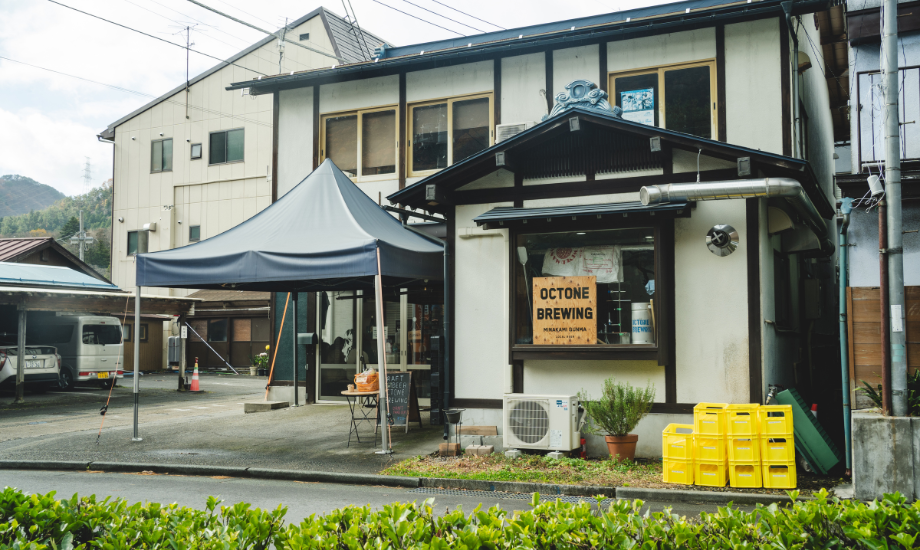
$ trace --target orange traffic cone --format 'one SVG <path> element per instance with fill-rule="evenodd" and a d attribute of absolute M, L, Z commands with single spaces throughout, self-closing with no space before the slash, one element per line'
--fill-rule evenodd
<path fill-rule="evenodd" d="M 199 381 L 198 362 L 196 357 L 193 375 L 192 377 L 190 391 L 193 392 L 200 392 Z"/>

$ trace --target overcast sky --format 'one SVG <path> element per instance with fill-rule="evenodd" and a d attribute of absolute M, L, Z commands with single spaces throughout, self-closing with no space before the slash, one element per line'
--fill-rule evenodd
<path fill-rule="evenodd" d="M 87 156 L 92 166 L 93 187 L 112 176 L 112 144 L 98 142 L 95 136 L 110 123 L 185 81 L 186 51 L 57 5 L 47 0 L 0 0 L 0 57 L 14 60 L 0 59 L 0 174 L 22 174 L 71 195 L 84 192 L 83 173 Z M 62 3 L 167 40 L 185 44 L 184 25 L 198 23 L 192 37 L 194 48 L 223 60 L 265 36 L 184 0 L 58 0 Z M 386 4 L 466 35 L 478 32 L 419 8 L 424 8 L 486 31 L 498 29 L 444 7 L 451 6 L 496 25 L 509 28 L 660 4 L 667 0 L 584 0 L 577 2 L 533 0 L 379 0 Z M 395 11 L 373 0 L 348 0 L 362 26 L 399 46 L 457 36 L 456 34 Z M 343 0 L 232 0 L 202 0 L 206 4 L 262 27 L 280 28 L 286 16 L 292 21 L 321 5 L 344 16 Z M 191 53 L 191 75 L 198 74 L 217 63 L 214 59 Z M 128 90 L 124 91 L 17 63 L 26 63 Z"/>

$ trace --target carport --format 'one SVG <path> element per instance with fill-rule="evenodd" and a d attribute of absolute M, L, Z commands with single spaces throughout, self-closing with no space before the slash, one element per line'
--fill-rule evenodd
<path fill-rule="evenodd" d="M 135 295 L 124 291 L 114 285 L 65 267 L 0 262 L 0 319 L 8 320 L 12 329 L 12 320 L 16 319 L 17 343 L 19 358 L 25 354 L 28 311 L 88 313 L 92 314 L 121 315 L 128 308 L 135 307 Z M 178 315 L 183 318 L 198 300 L 187 298 L 167 297 L 150 295 L 143 297 L 143 313 Z M 15 396 L 15 403 L 24 403 L 25 376 L 23 360 L 18 362 Z M 0 326 L 0 333 L 8 329 Z"/>
<path fill-rule="evenodd" d="M 206 289 L 228 289 L 293 293 L 293 330 L 297 334 L 296 296 L 298 292 L 356 290 L 375 291 L 377 306 L 376 324 L 377 334 L 384 335 L 383 289 L 421 288 L 427 281 L 443 280 L 445 265 L 443 244 L 434 239 L 409 230 L 366 195 L 332 161 L 328 159 L 283 197 L 247 221 L 219 235 L 182 248 L 138 255 L 136 279 L 139 293 L 142 286 Z M 383 337 L 377 339 L 380 379 L 380 399 L 386 419 L 386 363 Z M 388 450 L 387 430 L 382 430 L 384 453 Z M 293 363 L 297 365 L 296 337 Z M 295 404 L 297 394 L 295 369 Z"/>

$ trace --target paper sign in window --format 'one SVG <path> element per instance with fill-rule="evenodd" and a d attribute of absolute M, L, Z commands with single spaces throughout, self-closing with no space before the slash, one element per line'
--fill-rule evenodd
<path fill-rule="evenodd" d="M 655 100 L 654 89 L 650 88 L 620 92 L 620 103 L 623 110 L 622 118 L 643 124 L 650 125 L 655 125 Z"/>

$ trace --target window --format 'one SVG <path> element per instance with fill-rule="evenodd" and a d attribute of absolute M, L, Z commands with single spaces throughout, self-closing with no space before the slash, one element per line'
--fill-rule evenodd
<path fill-rule="evenodd" d="M 350 177 L 362 179 L 380 175 L 395 174 L 397 161 L 397 124 L 395 107 L 324 116 L 321 123 L 321 157 L 330 159 L 344 172 Z"/>
<path fill-rule="evenodd" d="M 83 330 L 83 344 L 113 345 L 121 343 L 122 332 L 117 325 L 103 325 L 84 325 Z"/>
<path fill-rule="evenodd" d="M 409 120 L 411 125 L 410 130 L 410 176 L 444 168 L 484 149 L 488 148 L 492 143 L 492 98 L 490 94 L 476 97 L 450 99 L 432 103 L 410 106 Z"/>
<path fill-rule="evenodd" d="M 610 75 L 609 89 L 613 90 L 613 101 L 624 110 L 623 119 L 650 125 L 657 126 L 706 138 L 717 139 L 716 122 L 715 65 L 714 60 L 696 63 L 656 68 Z"/>
<path fill-rule="evenodd" d="M 227 319 L 213 319 L 208 321 L 208 333 L 207 337 L 210 342 L 228 342 L 228 323 Z"/>
<path fill-rule="evenodd" d="M 137 254 L 138 250 L 138 231 L 128 231 L 127 238 L 127 254 L 132 255 Z"/>
<path fill-rule="evenodd" d="M 193 160 L 202 159 L 202 143 L 196 143 L 190 145 L 191 159 Z"/>
<path fill-rule="evenodd" d="M 140 342 L 148 342 L 148 324 L 139 324 L 138 338 Z"/>
<path fill-rule="evenodd" d="M 129 342 L 131 341 L 132 325 L 124 324 L 126 325 L 122 325 L 123 341 L 125 342 Z"/>
<path fill-rule="evenodd" d="M 309 40 L 309 33 L 304 33 L 299 35 L 299 39 L 300 41 L 304 41 Z"/>
<path fill-rule="evenodd" d="M 189 227 L 189 242 L 195 242 L 200 240 L 200 225 L 193 225 Z"/>
<path fill-rule="evenodd" d="M 580 345 L 656 344 L 657 337 L 654 312 L 656 268 L 654 228 L 628 228 L 623 229 L 516 234 L 514 275 L 515 309 L 514 346 L 538 344 L 559 349 L 559 345 L 574 343 L 566 340 L 574 335 L 586 341 L 575 340 Z M 564 278 L 594 277 L 594 284 L 586 285 L 580 280 L 577 287 L 566 288 Z M 519 261 L 523 258 L 526 262 L 523 267 Z"/>
<path fill-rule="evenodd" d="M 49 259 L 49 252 L 46 248 L 46 250 L 42 250 L 40 254 L 40 260 L 43 262 L 47 262 Z"/>
<path fill-rule="evenodd" d="M 151 144 L 151 173 L 155 173 L 172 170 L 172 152 L 173 146 L 172 139 L 155 140 Z"/>
<path fill-rule="evenodd" d="M 244 129 L 236 129 L 232 130 L 210 133 L 209 150 L 209 164 L 211 165 L 242 161 L 244 157 Z"/>
<path fill-rule="evenodd" d="M 60 325 L 34 324 L 27 329 L 27 345 L 51 345 L 70 344 L 74 330 L 74 325 Z"/>

